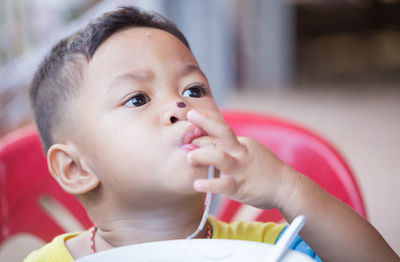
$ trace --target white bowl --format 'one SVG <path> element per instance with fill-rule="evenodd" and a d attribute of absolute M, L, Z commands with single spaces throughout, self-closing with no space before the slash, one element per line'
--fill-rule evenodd
<path fill-rule="evenodd" d="M 133 261 L 138 262 L 153 262 L 157 261 L 170 262 L 207 262 L 211 261 L 230 262 L 236 262 L 267 261 L 268 254 L 271 252 L 273 245 L 258 242 L 234 240 L 214 239 L 194 239 L 190 240 L 175 240 L 154 242 L 132 245 L 116 248 L 101 252 L 81 258 L 77 262 L 111 262 L 129 262 Z M 310 262 L 315 261 L 310 257 L 296 251 L 289 250 L 281 260 L 283 262 Z"/>

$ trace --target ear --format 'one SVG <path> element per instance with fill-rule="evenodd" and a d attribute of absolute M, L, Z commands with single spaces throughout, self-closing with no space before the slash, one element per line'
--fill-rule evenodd
<path fill-rule="evenodd" d="M 99 178 L 88 168 L 87 168 L 79 154 L 73 145 L 55 144 L 49 148 L 47 155 L 47 159 L 49 170 L 50 172 L 64 190 L 69 193 L 74 194 L 83 194 L 95 188 L 99 185 Z"/>

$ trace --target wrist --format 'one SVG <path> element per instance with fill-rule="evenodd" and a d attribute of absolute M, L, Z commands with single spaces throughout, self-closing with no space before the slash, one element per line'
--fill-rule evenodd
<path fill-rule="evenodd" d="M 281 178 L 280 185 L 275 198 L 275 206 L 282 214 L 287 213 L 286 210 L 294 210 L 293 204 L 298 197 L 300 197 L 301 187 L 303 183 L 304 176 L 286 164 L 282 167 L 280 176 Z"/>

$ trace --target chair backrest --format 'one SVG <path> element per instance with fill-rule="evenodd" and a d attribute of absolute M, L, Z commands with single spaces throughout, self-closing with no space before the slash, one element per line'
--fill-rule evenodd
<path fill-rule="evenodd" d="M 227 123 L 234 131 L 239 136 L 247 136 L 255 139 L 268 148 L 282 160 L 295 169 L 310 178 L 332 195 L 339 199 L 355 210 L 364 217 L 366 217 L 366 213 L 361 195 L 355 179 L 350 169 L 344 160 L 336 150 L 326 141 L 312 132 L 293 123 L 280 119 L 266 115 L 227 111 L 222 113 Z M 223 199 L 217 210 L 216 216 L 220 219 L 229 222 L 233 219 L 243 205 L 235 201 L 228 199 Z M 264 221 L 281 221 L 282 217 L 276 209 L 271 210 L 259 210 L 251 220 Z"/>
<path fill-rule="evenodd" d="M 76 198 L 65 193 L 51 176 L 48 171 L 46 159 L 38 136 L 34 127 L 31 126 L 14 132 L 4 137 L 0 141 L 0 243 L 5 239 L 17 233 L 29 233 L 34 235 L 48 243 L 56 235 L 64 233 L 63 229 L 49 214 L 40 204 L 41 197 L 50 197 L 59 203 L 72 213 L 81 224 L 84 229 L 90 227 L 91 223 L 85 211 Z"/>
<path fill-rule="evenodd" d="M 40 199 L 44 197 L 50 197 L 59 203 L 72 213 L 85 229 L 92 225 L 83 208 L 75 197 L 64 192 L 49 173 L 45 156 L 43 152 L 39 138 L 34 127 L 31 126 L 14 132 L 0 139 L 0 243 L 9 236 L 18 233 L 30 233 L 48 242 L 55 236 L 64 232 L 63 228 L 49 214 L 40 203 Z M 284 161 L 302 173 L 308 176 L 334 196 L 340 199 L 365 217 L 365 211 L 361 196 L 356 183 L 348 167 L 341 156 L 326 142 L 314 134 L 296 125 L 270 116 L 235 112 L 223 112 L 224 117 L 228 123 L 238 135 L 251 137 L 262 143 Z M 240 203 L 225 198 L 216 216 L 225 221 L 230 221 L 241 207 Z M 262 221 L 279 221 L 281 217 L 277 211 L 260 211 L 255 220 Z"/>

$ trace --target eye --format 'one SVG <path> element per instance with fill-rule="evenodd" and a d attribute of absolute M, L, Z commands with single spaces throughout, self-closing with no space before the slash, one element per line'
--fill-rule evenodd
<path fill-rule="evenodd" d="M 129 99 L 124 105 L 127 106 L 134 107 L 138 107 L 143 105 L 149 102 L 150 102 L 150 98 L 145 94 L 143 93 L 139 93 L 130 98 Z"/>
<path fill-rule="evenodd" d="M 197 98 L 201 97 L 205 95 L 206 91 L 204 87 L 200 85 L 194 85 L 196 86 L 192 86 L 184 90 L 182 94 L 185 97 L 192 97 Z"/>

